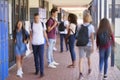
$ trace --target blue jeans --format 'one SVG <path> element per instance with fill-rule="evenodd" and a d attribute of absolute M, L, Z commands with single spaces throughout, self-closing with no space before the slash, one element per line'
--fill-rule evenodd
<path fill-rule="evenodd" d="M 110 47 L 106 49 L 102 48 L 99 48 L 99 69 L 100 73 L 102 73 L 102 69 L 104 65 L 104 75 L 108 74 L 107 73 L 108 67 L 108 60 L 110 53 L 111 49 L 111 45 Z"/>
<path fill-rule="evenodd" d="M 69 38 L 69 43 L 68 41 L 69 45 L 69 46 L 71 57 L 72 61 L 75 61 L 76 59 L 76 54 L 74 49 L 75 45 L 74 46 L 75 42 L 75 36 L 74 35 L 70 35 Z"/>
<path fill-rule="evenodd" d="M 40 45 L 32 45 L 33 51 L 34 56 L 35 68 L 37 72 L 40 70 L 40 73 L 43 74 L 44 74 L 44 44 Z"/>
<path fill-rule="evenodd" d="M 48 64 L 50 64 L 54 61 L 53 54 L 53 49 L 55 45 L 55 39 L 49 39 L 49 44 L 48 48 L 47 53 Z"/>
<path fill-rule="evenodd" d="M 63 52 L 63 40 L 65 42 L 65 40 L 66 34 L 60 34 L 60 51 Z M 68 46 L 69 45 L 65 44 L 66 46 L 66 52 L 68 50 Z"/>

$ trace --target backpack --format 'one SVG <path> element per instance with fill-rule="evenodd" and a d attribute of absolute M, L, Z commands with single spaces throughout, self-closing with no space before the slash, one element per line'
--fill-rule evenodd
<path fill-rule="evenodd" d="M 50 20 L 54 21 L 53 18 L 50 17 L 47 21 L 46 24 L 46 28 L 47 28 L 46 32 L 48 33 L 48 23 Z"/>
<path fill-rule="evenodd" d="M 81 27 L 77 34 L 77 39 L 76 46 L 86 46 L 88 44 L 89 40 L 88 29 L 89 25 L 87 26 L 81 25 Z"/>
<path fill-rule="evenodd" d="M 60 31 L 63 31 L 67 28 L 64 26 L 64 22 L 61 22 L 58 27 L 59 32 Z"/>
<path fill-rule="evenodd" d="M 103 31 L 105 32 L 100 33 L 97 35 L 98 41 L 100 46 L 104 46 L 105 45 L 110 41 L 110 37 L 108 31 Z"/>

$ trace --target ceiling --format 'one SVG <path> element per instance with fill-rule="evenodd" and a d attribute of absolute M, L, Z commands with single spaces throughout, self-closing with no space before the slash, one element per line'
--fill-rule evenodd
<path fill-rule="evenodd" d="M 92 0 L 45 0 L 52 3 L 53 3 L 53 4 L 58 6 L 61 7 L 72 7 L 85 6 L 89 4 Z"/>
<path fill-rule="evenodd" d="M 72 12 L 77 13 L 84 10 L 84 9 L 88 8 L 89 5 L 92 0 L 45 0 L 47 1 L 65 10 L 69 12 Z"/>

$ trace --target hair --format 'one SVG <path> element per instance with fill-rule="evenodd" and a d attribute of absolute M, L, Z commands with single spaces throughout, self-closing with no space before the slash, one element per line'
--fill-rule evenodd
<path fill-rule="evenodd" d="M 92 22 L 92 18 L 90 14 L 91 13 L 86 12 L 88 13 L 84 13 L 83 16 L 83 22 L 86 23 L 91 23 Z"/>
<path fill-rule="evenodd" d="M 108 19 L 107 18 L 103 18 L 100 22 L 99 27 L 97 33 L 97 34 L 101 33 L 105 31 L 108 31 L 109 35 L 113 34 L 112 33 L 112 31 L 111 26 Z"/>
<path fill-rule="evenodd" d="M 83 15 L 91 12 L 87 9 L 83 11 Z"/>
<path fill-rule="evenodd" d="M 54 13 L 59 10 L 56 8 L 52 8 L 51 11 L 51 16 L 53 12 Z"/>
<path fill-rule="evenodd" d="M 15 28 L 13 32 L 13 39 L 15 42 L 17 33 L 18 27 L 19 26 L 17 26 L 20 21 L 22 22 L 22 29 L 21 27 L 22 31 L 23 41 L 24 41 L 26 36 L 25 33 L 25 28 L 24 28 L 22 20 L 18 20 L 16 23 Z"/>
<path fill-rule="evenodd" d="M 35 16 L 39 16 L 39 13 L 35 13 L 34 16 L 35 18 Z"/>
<path fill-rule="evenodd" d="M 75 14 L 71 13 L 68 15 L 68 21 L 71 23 L 75 23 L 73 24 L 77 25 L 77 16 Z"/>

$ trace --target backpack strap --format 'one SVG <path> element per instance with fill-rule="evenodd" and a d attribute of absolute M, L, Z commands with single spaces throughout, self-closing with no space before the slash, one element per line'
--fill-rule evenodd
<path fill-rule="evenodd" d="M 41 23 L 44 30 L 44 25 L 42 21 Z"/>
<path fill-rule="evenodd" d="M 76 24 L 75 32 L 71 29 L 70 29 L 74 35 L 77 31 L 77 26 Z"/>
<path fill-rule="evenodd" d="M 33 22 L 31 22 L 31 29 L 33 32 Z"/>
<path fill-rule="evenodd" d="M 33 22 L 31 22 L 31 29 L 33 32 Z M 44 30 L 44 25 L 42 21 L 41 23 Z"/>

